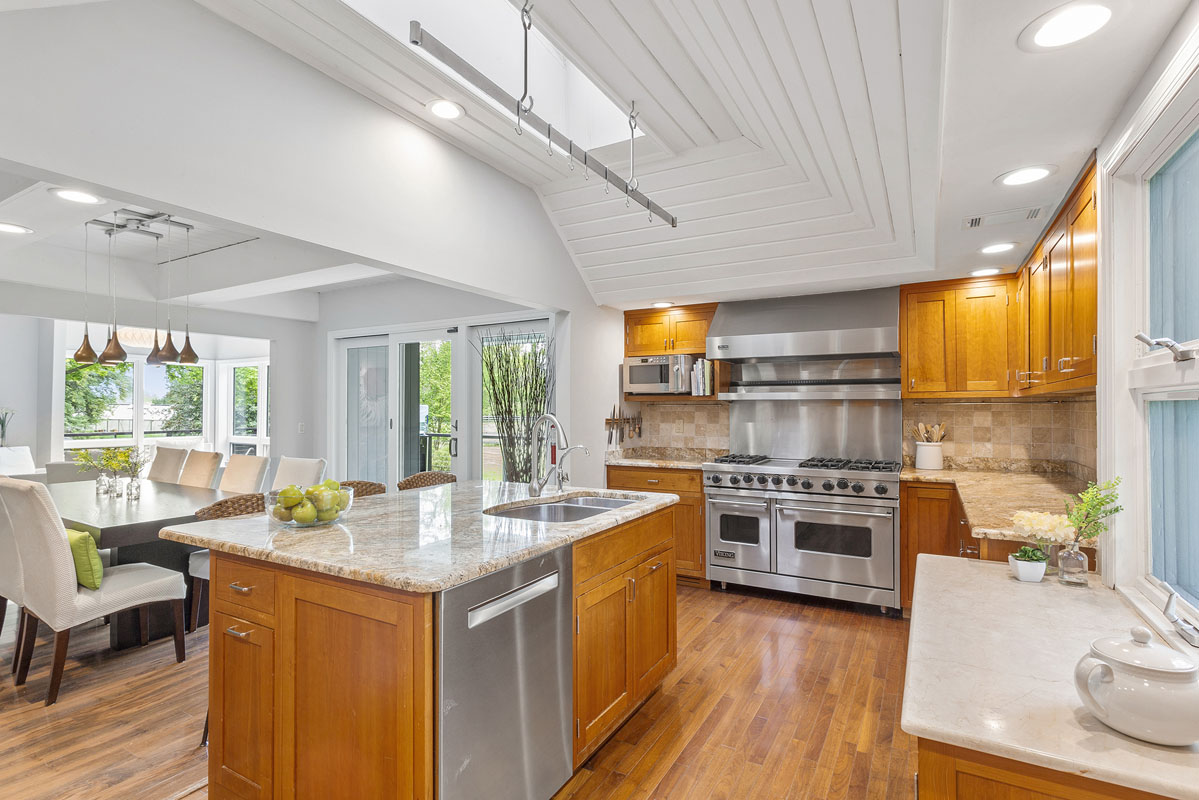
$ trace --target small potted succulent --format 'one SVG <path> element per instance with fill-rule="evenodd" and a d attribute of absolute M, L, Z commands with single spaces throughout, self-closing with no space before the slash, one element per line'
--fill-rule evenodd
<path fill-rule="evenodd" d="M 1016 552 L 1008 556 L 1009 564 L 1016 579 L 1023 582 L 1040 582 L 1044 576 L 1048 557 L 1041 549 L 1029 546 L 1023 546 Z"/>

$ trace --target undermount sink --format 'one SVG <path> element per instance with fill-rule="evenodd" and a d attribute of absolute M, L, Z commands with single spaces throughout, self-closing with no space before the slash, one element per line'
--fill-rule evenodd
<path fill-rule="evenodd" d="M 488 515 L 507 518 L 546 522 L 571 522 L 583 520 L 610 510 L 628 505 L 635 501 L 615 498 L 587 497 L 568 498 L 560 501 L 521 506 L 504 509 L 484 511 Z"/>
<path fill-rule="evenodd" d="M 588 496 L 566 498 L 558 502 L 565 504 L 579 506 L 584 506 L 601 507 L 605 509 L 611 509 L 620 508 L 631 504 L 636 501 L 628 499 Z"/>

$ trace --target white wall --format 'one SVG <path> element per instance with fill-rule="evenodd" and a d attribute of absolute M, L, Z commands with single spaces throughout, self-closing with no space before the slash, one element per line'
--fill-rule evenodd
<path fill-rule="evenodd" d="M 12 408 L 15 414 L 8 428 L 7 445 L 29 446 L 37 463 L 43 463 L 46 457 L 38 452 L 37 427 L 40 410 L 38 361 L 40 352 L 41 320 L 34 317 L 0 315 L 0 408 Z"/>
<path fill-rule="evenodd" d="M 0 167 L 52 181 L 72 177 L 119 196 L 141 199 L 167 212 L 193 211 L 348 252 L 437 283 L 471 288 L 493 297 L 571 312 L 559 342 L 563 358 L 560 403 L 572 440 L 591 445 L 593 456 L 575 463 L 576 480 L 592 484 L 602 482 L 603 418 L 617 397 L 616 364 L 621 354 L 621 314 L 596 306 L 533 191 L 187 0 L 115 0 L 106 3 L 6 13 L 0 26 L 0 73 L 23 76 L 5 86 L 5 118 L 21 123 L 5 125 L 0 143 Z M 309 452 L 313 435 L 284 434 L 286 419 L 303 420 L 313 408 L 307 370 L 289 370 L 289 391 L 274 391 L 276 434 L 289 436 L 283 452 Z M 272 362 L 304 363 L 310 357 L 311 331 L 301 338 L 273 330 Z M 138 75 L 137 92 L 100 92 L 80 75 Z"/>

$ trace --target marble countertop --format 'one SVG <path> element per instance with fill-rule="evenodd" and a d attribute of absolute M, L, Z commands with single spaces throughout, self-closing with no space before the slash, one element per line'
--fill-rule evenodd
<path fill-rule="evenodd" d="M 570 487 L 561 494 L 548 490 L 539 498 L 530 498 L 525 484 L 484 481 L 467 481 L 419 490 L 395 492 L 358 499 L 339 523 L 311 528 L 294 528 L 282 525 L 263 514 L 169 526 L 160 532 L 161 538 L 268 562 L 417 593 L 438 592 L 676 504 L 679 496 L 666 493 L 644 493 Z M 526 505 L 587 494 L 636 500 L 633 504 L 575 522 L 549 523 L 490 516 L 481 512 L 492 507 Z"/>
<path fill-rule="evenodd" d="M 1090 588 L 1066 587 L 1054 580 L 1023 584 L 1011 577 L 1007 564 L 921 554 L 917 562 L 901 725 L 911 735 L 1175 798 L 1199 798 L 1199 745 L 1183 748 L 1152 745 L 1113 731 L 1084 710 L 1073 685 L 1073 667 L 1096 637 L 1125 634 L 1142 621 L 1117 593 L 1102 586 L 1094 576 Z"/>
<path fill-rule="evenodd" d="M 1065 513 L 1064 501 L 1067 495 L 1079 493 L 1086 488 L 1086 481 L 1059 473 L 1055 474 L 960 470 L 920 470 L 905 466 L 901 473 L 901 481 L 912 481 L 955 484 L 957 488 L 965 515 L 975 538 L 1022 540 L 1027 538 L 1016 533 L 1012 521 L 1013 514 L 1018 511 L 1027 510 L 1060 514 Z"/>
<path fill-rule="evenodd" d="M 621 450 L 610 450 L 605 453 L 605 464 L 611 466 L 620 466 L 665 469 L 700 469 L 703 463 L 712 461 L 715 457 L 727 454 L 727 451 L 719 451 L 691 448 L 626 448 Z"/>

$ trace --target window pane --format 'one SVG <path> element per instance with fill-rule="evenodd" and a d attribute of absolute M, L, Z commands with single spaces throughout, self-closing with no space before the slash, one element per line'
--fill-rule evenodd
<path fill-rule="evenodd" d="M 258 383 L 259 367 L 235 367 L 233 385 L 233 435 L 255 436 L 258 432 Z"/>
<path fill-rule="evenodd" d="M 144 394 L 143 415 L 143 433 L 146 438 L 181 437 L 203 437 L 204 368 L 196 365 L 166 364 L 167 365 L 145 365 L 143 381 Z"/>
<path fill-rule="evenodd" d="M 1199 227 L 1193 223 L 1199 216 L 1199 133 L 1190 139 L 1150 180 L 1150 335 L 1165 336 L 1181 342 L 1199 338 L 1199 271 L 1193 267 L 1199 260 Z"/>
<path fill-rule="evenodd" d="M 362 347 L 351 347 L 346 350 L 347 368 L 346 428 L 347 456 L 347 475 L 350 479 L 387 482 L 388 460 L 389 401 L 388 392 L 388 345 L 374 345 Z"/>
<path fill-rule="evenodd" d="M 81 364 L 67 358 L 64 369 L 64 437 L 68 440 L 77 440 L 133 437 L 133 415 L 132 398 L 133 362 L 127 362 L 113 365 Z"/>
<path fill-rule="evenodd" d="M 1190 505 L 1193 488 L 1199 477 L 1199 400 L 1148 402 L 1150 441 L 1150 494 L 1152 574 L 1171 586 L 1192 603 L 1199 603 L 1199 520 Z"/>
<path fill-rule="evenodd" d="M 419 410 L 420 460 L 423 470 L 450 471 L 451 407 L 451 382 L 452 342 L 448 340 L 421 342 L 419 346 Z"/>
<path fill-rule="evenodd" d="M 230 455 L 257 455 L 257 446 L 253 444 L 231 443 L 230 446 Z"/>
<path fill-rule="evenodd" d="M 482 477 L 488 480 L 512 480 L 523 482 L 529 480 L 531 442 L 528 435 L 528 426 L 547 408 L 552 408 L 553 375 L 552 370 L 553 355 L 545 334 L 540 332 L 513 332 L 499 335 L 483 335 L 481 339 L 482 391 L 482 429 L 481 433 Z M 506 443 L 512 465 L 506 465 L 503 453 Z"/>

